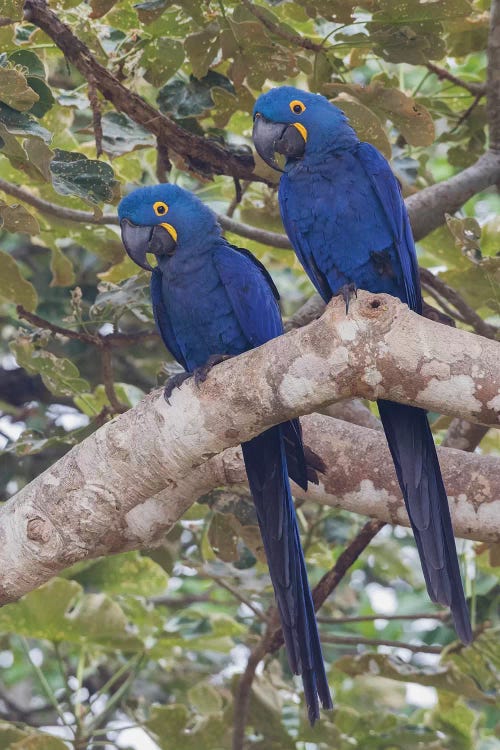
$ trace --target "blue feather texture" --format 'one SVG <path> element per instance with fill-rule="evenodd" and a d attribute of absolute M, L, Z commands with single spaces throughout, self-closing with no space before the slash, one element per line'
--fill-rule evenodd
<path fill-rule="evenodd" d="M 151 227 L 169 225 L 171 238 L 175 236 L 175 250 L 170 239 L 167 252 L 158 254 L 151 278 L 151 296 L 155 320 L 164 344 L 178 362 L 190 373 L 202 367 L 212 355 L 236 355 L 259 346 L 283 333 L 276 286 L 263 265 L 246 250 L 232 246 L 223 238 L 213 213 L 191 193 L 170 184 L 135 190 L 120 203 L 119 216 L 122 222 L 144 227 L 144 237 L 147 245 Z M 309 718 L 312 724 L 319 718 L 320 700 L 325 709 L 332 706 L 290 485 L 289 476 L 307 490 L 308 474 L 299 421 L 294 420 L 270 429 L 241 446 L 250 488 L 254 501 L 284 634 L 290 667 L 294 673 L 302 676 Z M 162 216 L 155 215 L 154 206 L 160 206 Z M 142 258 L 146 256 L 147 247 L 142 249 Z"/>
<path fill-rule="evenodd" d="M 326 302 L 348 287 L 396 296 L 417 313 L 422 313 L 422 300 L 415 246 L 399 184 L 384 157 L 370 144 L 360 142 L 341 110 L 321 96 L 290 87 L 280 87 L 262 95 L 255 104 L 254 117 L 266 123 L 265 131 L 286 138 L 286 128 L 295 126 L 304 136 L 302 147 L 288 155 L 279 187 L 279 200 L 283 223 L 297 255 L 312 283 Z M 458 636 L 467 644 L 472 638 L 470 619 L 461 579 L 448 503 L 433 439 L 425 412 L 420 409 L 387 401 L 378 401 L 379 411 L 414 534 L 429 594 L 433 601 L 450 606 Z M 266 144 L 260 143 L 264 153 Z"/>

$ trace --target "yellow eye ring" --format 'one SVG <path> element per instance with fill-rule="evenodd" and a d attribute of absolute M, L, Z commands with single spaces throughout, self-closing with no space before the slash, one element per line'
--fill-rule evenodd
<path fill-rule="evenodd" d="M 154 203 L 153 208 L 157 216 L 163 216 L 168 212 L 169 208 L 167 204 L 161 201 L 158 201 Z"/>
<path fill-rule="evenodd" d="M 291 110 L 294 114 L 302 114 L 305 110 L 306 108 L 304 104 L 299 100 L 294 100 L 290 102 L 289 106 Z"/>

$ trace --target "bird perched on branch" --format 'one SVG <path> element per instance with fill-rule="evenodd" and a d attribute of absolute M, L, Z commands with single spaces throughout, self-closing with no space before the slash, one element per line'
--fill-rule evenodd
<path fill-rule="evenodd" d="M 164 184 L 135 190 L 122 200 L 118 209 L 123 243 L 128 254 L 140 267 L 151 271 L 151 294 L 154 317 L 165 346 L 187 372 L 170 380 L 166 389 L 167 400 L 175 387 L 192 374 L 198 382 L 204 380 L 212 366 L 228 356 L 237 355 L 265 343 L 283 332 L 276 287 L 263 265 L 249 251 L 232 246 L 224 239 L 214 214 L 194 195 L 175 185 Z M 242 445 L 243 456 L 274 588 L 291 670 L 302 677 L 309 718 L 312 724 L 319 716 L 319 698 L 326 709 L 332 706 L 288 475 L 307 490 L 308 476 L 299 420 L 294 420 L 274 427 Z M 157 264 L 153 269 L 146 258 L 147 252 L 156 256 Z"/>
<path fill-rule="evenodd" d="M 344 297 L 347 313 L 351 297 L 358 288 L 375 293 L 387 293 L 399 298 L 417 313 L 422 314 L 422 297 L 414 242 L 399 184 L 385 159 L 375 147 L 359 140 L 343 112 L 322 96 L 284 85 L 259 96 L 254 108 L 253 138 L 257 152 L 270 166 L 283 172 L 279 187 L 279 202 L 284 226 L 297 255 L 314 286 L 326 302 L 339 293 Z M 433 601 L 450 606 L 456 630 L 463 642 L 469 643 L 472 638 L 469 614 L 461 579 L 448 503 L 432 435 L 425 410 L 380 399 L 378 407 L 415 538 L 429 595 Z M 276 160 L 275 153 L 285 156 L 283 170 Z"/>

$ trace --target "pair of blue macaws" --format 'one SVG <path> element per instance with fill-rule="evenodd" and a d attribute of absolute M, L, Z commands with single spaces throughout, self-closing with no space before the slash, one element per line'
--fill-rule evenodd
<path fill-rule="evenodd" d="M 422 313 L 422 300 L 414 241 L 399 185 L 384 157 L 371 145 L 360 142 L 341 110 L 321 96 L 285 86 L 261 95 L 255 104 L 253 137 L 257 151 L 270 166 L 280 170 L 274 154 L 286 156 L 279 188 L 279 200 L 283 223 L 297 255 L 314 286 L 326 302 L 339 293 L 345 297 L 347 314 L 350 297 L 358 288 L 396 296 L 417 313 Z M 124 246 L 135 263 L 151 271 L 151 295 L 155 320 L 166 347 L 187 372 L 167 385 L 167 394 L 192 372 L 200 381 L 220 359 L 252 349 L 283 333 L 276 287 L 263 265 L 247 251 L 227 243 L 213 213 L 192 194 L 174 185 L 165 184 L 136 190 L 123 199 L 118 209 Z M 301 675 L 311 724 L 319 717 L 319 700 L 326 709 L 332 704 L 288 476 L 306 489 L 309 476 L 298 419 L 276 426 L 241 446 L 273 583 L 291 670 Z M 460 573 L 448 503 L 430 427 L 424 410 L 379 399 L 379 411 L 418 549 L 430 599 L 450 607 L 458 636 L 467 644 L 473 637 Z M 145 256 L 149 252 L 157 257 L 157 267 L 151 268 Z"/>

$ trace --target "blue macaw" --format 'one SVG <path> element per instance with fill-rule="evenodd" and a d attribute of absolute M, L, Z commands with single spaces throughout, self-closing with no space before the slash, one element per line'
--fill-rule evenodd
<path fill-rule="evenodd" d="M 396 296 L 417 313 L 422 314 L 422 301 L 416 252 L 408 217 L 399 184 L 385 159 L 374 146 L 360 141 L 343 112 L 322 96 L 285 86 L 273 89 L 259 97 L 255 104 L 253 137 L 257 152 L 273 168 L 280 169 L 274 153 L 285 155 L 285 164 L 279 187 L 279 203 L 284 226 L 297 255 L 314 286 L 326 302 L 339 292 L 345 298 L 347 313 L 351 294 L 359 289 Z M 429 595 L 433 601 L 450 606 L 457 634 L 465 644 L 472 640 L 470 619 L 461 579 L 448 503 L 432 435 L 425 410 L 380 399 L 378 407 L 415 538 Z"/>
<path fill-rule="evenodd" d="M 256 347 L 283 333 L 277 290 L 265 267 L 248 251 L 231 245 L 223 237 L 214 213 L 191 193 L 175 185 L 164 184 L 133 191 L 122 200 L 118 208 L 123 243 L 128 254 L 139 266 L 151 271 L 151 294 L 154 317 L 165 346 L 187 373 L 168 382 L 166 390 L 166 400 L 176 386 L 192 372 L 198 381 L 205 378 L 210 367 L 227 356 L 237 355 Z M 299 420 L 294 420 L 274 427 L 242 445 L 243 456 L 274 588 L 291 670 L 302 677 L 309 718 L 312 724 L 319 716 L 319 697 L 324 708 L 332 708 L 331 700 L 288 475 L 305 489 L 312 475 L 305 458 Z M 157 264 L 153 269 L 145 258 L 148 251 L 156 256 Z"/>

